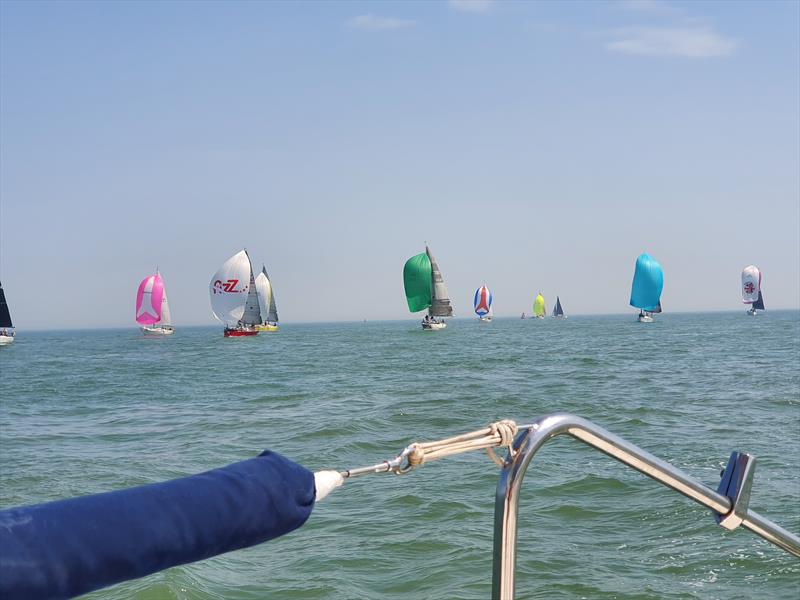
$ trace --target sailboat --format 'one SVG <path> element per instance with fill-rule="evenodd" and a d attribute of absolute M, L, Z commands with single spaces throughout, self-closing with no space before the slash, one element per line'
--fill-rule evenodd
<path fill-rule="evenodd" d="M 14 342 L 15 337 L 15 333 L 4 291 L 0 282 L 0 346 L 8 345 Z"/>
<path fill-rule="evenodd" d="M 214 316 L 225 325 L 224 336 L 229 337 L 254 336 L 258 333 L 256 326 L 262 322 L 258 297 L 250 259 L 246 250 L 242 250 L 227 260 L 213 276 L 209 285 L 210 302 Z"/>
<path fill-rule="evenodd" d="M 640 309 L 638 320 L 646 323 L 653 322 L 652 314 L 662 312 L 660 298 L 663 288 L 663 271 L 659 263 L 647 253 L 643 253 L 637 258 L 631 292 L 630 305 Z"/>
<path fill-rule="evenodd" d="M 422 321 L 422 329 L 427 330 L 437 330 L 444 329 L 447 325 L 441 318 L 453 316 L 453 310 L 441 272 L 435 259 L 426 244 L 425 251 L 408 259 L 405 264 L 403 272 L 405 292 L 409 309 L 413 313 L 428 308 L 428 313 Z"/>
<path fill-rule="evenodd" d="M 534 301 L 533 308 L 534 317 L 539 319 L 543 319 L 546 314 L 545 302 L 543 297 L 540 292 L 536 297 Z"/>
<path fill-rule="evenodd" d="M 262 270 L 255 279 L 255 285 L 259 303 L 260 312 L 262 319 L 261 323 L 256 325 L 256 329 L 261 332 L 273 332 L 278 330 L 278 317 L 272 285 L 264 265 L 262 265 Z"/>
<path fill-rule="evenodd" d="M 741 275 L 742 283 L 742 299 L 743 303 L 751 305 L 745 314 L 755 316 L 758 310 L 765 310 L 761 288 L 761 272 L 756 266 L 751 265 L 744 268 Z"/>
<path fill-rule="evenodd" d="M 157 269 L 156 273 L 143 279 L 139 285 L 136 297 L 136 320 L 141 326 L 142 333 L 147 336 L 162 336 L 174 334 L 174 329 L 171 323 L 171 315 L 166 292 L 162 277 Z"/>
<path fill-rule="evenodd" d="M 476 290 L 474 298 L 474 310 L 481 322 L 491 322 L 492 318 L 492 302 L 493 298 L 490 290 L 484 285 Z"/>
<path fill-rule="evenodd" d="M 565 319 L 568 317 L 564 313 L 563 309 L 560 302 L 560 299 L 557 295 L 557 300 L 553 310 L 552 317 Z"/>

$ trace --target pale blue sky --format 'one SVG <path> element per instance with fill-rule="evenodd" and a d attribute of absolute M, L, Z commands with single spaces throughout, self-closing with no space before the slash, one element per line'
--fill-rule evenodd
<path fill-rule="evenodd" d="M 284 321 L 408 318 L 401 278 L 403 262 L 429 242 L 443 270 L 458 316 L 470 316 L 472 293 L 483 281 L 492 288 L 499 316 L 530 312 L 535 292 L 543 291 L 549 308 L 558 293 L 568 313 L 634 312 L 627 305 L 635 257 L 646 250 L 665 266 L 664 311 L 740 310 L 739 270 L 752 262 L 762 268 L 767 309 L 800 307 L 800 5 L 796 2 L 516 2 L 94 3 L 0 2 L 0 276 L 19 329 L 133 325 L 133 298 L 139 281 L 158 265 L 166 281 L 176 325 L 211 323 L 207 282 L 224 260 L 246 246 L 257 266 L 265 262 L 275 284 L 279 313 Z"/>

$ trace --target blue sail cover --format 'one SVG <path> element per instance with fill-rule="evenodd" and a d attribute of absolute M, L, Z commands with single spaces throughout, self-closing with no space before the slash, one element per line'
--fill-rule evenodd
<path fill-rule="evenodd" d="M 315 483 L 311 472 L 276 453 L 266 451 L 255 458 L 186 478 L 106 493 L 0 511 L 0 599 L 68 598 L 119 582 L 260 543 L 287 533 L 301 526 L 308 518 L 314 505 Z"/>
<path fill-rule="evenodd" d="M 659 263 L 647 253 L 643 253 L 637 258 L 631 292 L 630 305 L 645 311 L 655 311 L 658 305 L 663 288 L 663 271 Z"/>

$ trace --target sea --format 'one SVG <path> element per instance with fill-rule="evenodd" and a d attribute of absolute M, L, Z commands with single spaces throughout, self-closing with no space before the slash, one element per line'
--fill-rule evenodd
<path fill-rule="evenodd" d="M 794 533 L 800 533 L 800 311 L 768 311 L 750 318 L 741 312 L 659 315 L 653 324 L 638 324 L 634 315 L 572 316 L 565 320 L 497 318 L 487 325 L 474 319 L 453 319 L 443 332 L 422 332 L 418 320 L 282 325 L 280 332 L 226 340 L 220 327 L 179 327 L 169 339 L 144 338 L 136 328 L 78 331 L 18 332 L 15 344 L 0 349 L 0 507 L 8 508 L 168 480 L 237 462 L 269 448 L 313 470 L 362 467 L 393 457 L 410 442 L 434 440 L 477 429 L 506 417 L 522 424 L 559 411 L 582 416 L 677 467 L 715 489 L 732 450 L 748 452 L 757 458 L 750 508 Z M 377 474 L 350 480 L 318 504 L 305 526 L 277 540 L 97 591 L 85 597 L 109 599 L 480 599 L 491 595 L 493 515 L 498 469 L 482 451 L 432 462 L 407 475 Z M 517 598 L 662 599 L 800 598 L 800 561 L 743 529 L 730 532 L 716 525 L 712 512 L 575 440 L 562 435 L 547 444 L 529 466 L 521 496 L 517 570 Z"/>

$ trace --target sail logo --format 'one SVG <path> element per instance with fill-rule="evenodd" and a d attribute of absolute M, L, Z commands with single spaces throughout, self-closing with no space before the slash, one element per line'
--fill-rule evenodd
<path fill-rule="evenodd" d="M 746 282 L 744 285 L 744 290 L 746 294 L 753 294 L 755 290 L 755 286 L 753 282 Z"/>
<path fill-rule="evenodd" d="M 240 291 L 236 289 L 237 284 L 238 286 L 239 280 L 237 279 L 229 279 L 224 282 L 220 280 L 214 281 L 213 286 L 213 291 L 215 294 L 224 292 L 229 293 L 236 293 Z"/>

